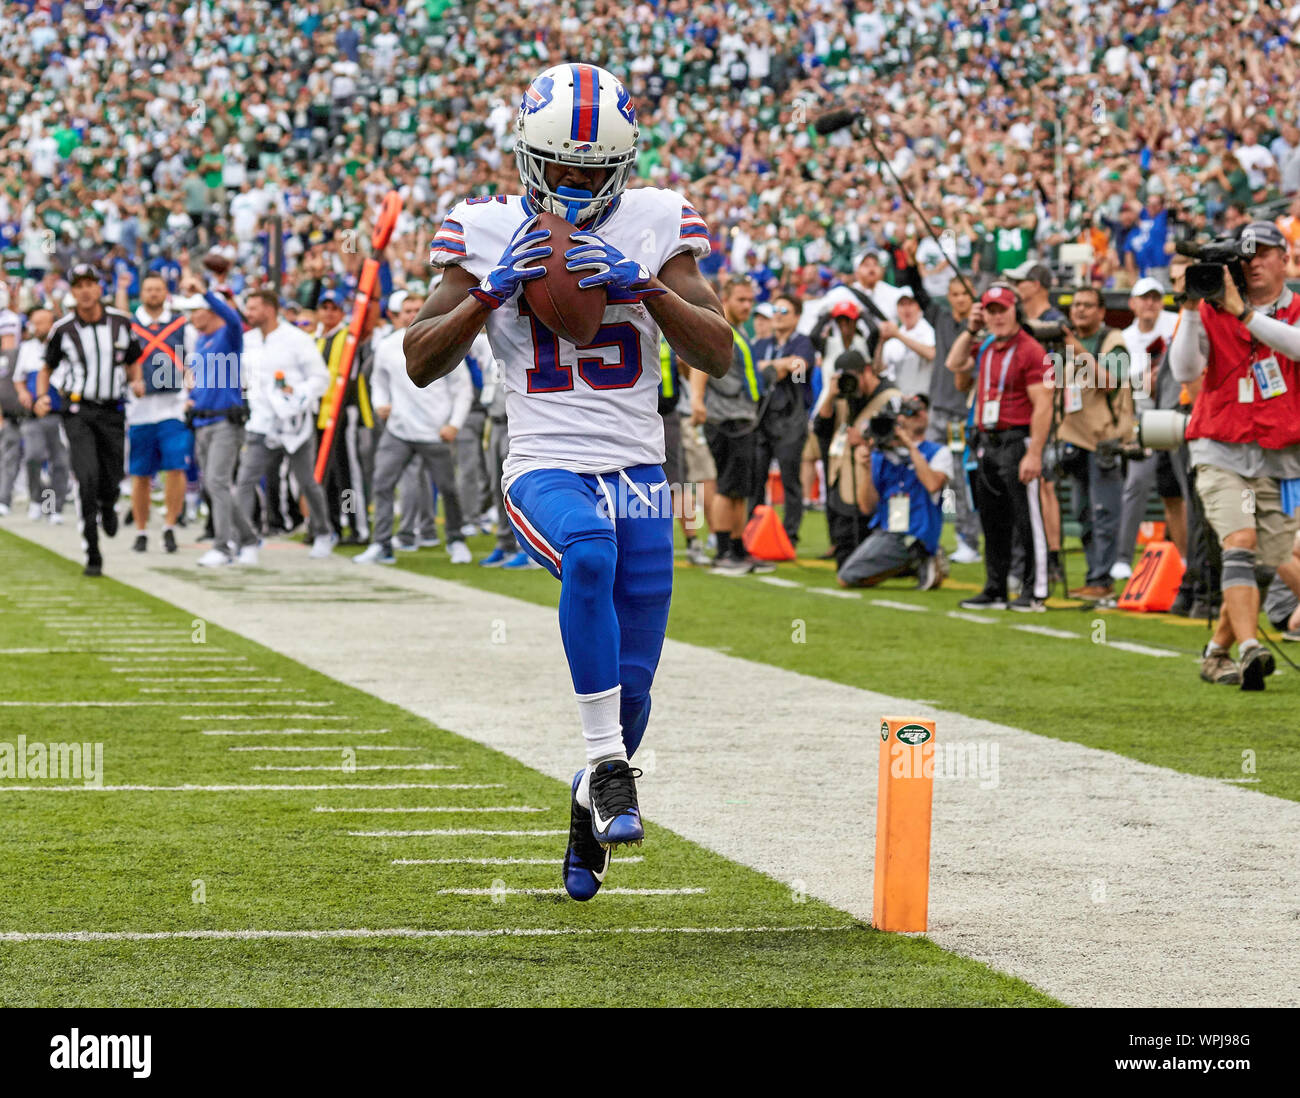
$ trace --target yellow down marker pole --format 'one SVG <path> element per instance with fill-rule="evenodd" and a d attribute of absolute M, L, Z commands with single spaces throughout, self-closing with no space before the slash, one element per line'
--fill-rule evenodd
<path fill-rule="evenodd" d="M 886 717 L 882 719 L 879 758 L 873 925 L 878 930 L 895 932 L 924 932 L 927 928 L 935 732 L 934 721 L 905 717 Z"/>

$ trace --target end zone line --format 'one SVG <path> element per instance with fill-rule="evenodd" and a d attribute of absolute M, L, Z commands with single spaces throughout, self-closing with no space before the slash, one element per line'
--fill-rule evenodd
<path fill-rule="evenodd" d="M 862 926 L 852 924 L 827 926 L 805 925 L 792 926 L 722 927 L 603 927 L 444 929 L 421 928 L 306 930 L 194 930 L 145 932 L 133 931 L 0 932 L 0 942 L 9 943 L 52 941 L 93 943 L 123 941 L 202 940 L 358 939 L 391 938 L 401 939 L 438 938 L 547 937 L 608 935 L 743 934 L 827 933 L 860 930 Z"/>

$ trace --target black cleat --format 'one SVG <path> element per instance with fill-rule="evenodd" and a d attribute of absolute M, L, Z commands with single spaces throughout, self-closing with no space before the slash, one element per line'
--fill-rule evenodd
<path fill-rule="evenodd" d="M 177 552 L 177 545 L 173 529 L 164 529 L 162 536 L 165 552 L 170 553 L 168 554 Z"/>
<path fill-rule="evenodd" d="M 610 759 L 593 766 L 590 778 L 592 833 L 597 842 L 604 844 L 640 843 L 644 838 L 644 832 L 640 816 L 634 779 L 642 774 L 641 770 L 631 768 L 625 760 Z"/>
<path fill-rule="evenodd" d="M 139 553 L 143 553 L 147 551 L 147 536 L 142 533 L 136 536 L 133 546 L 133 551 Z"/>
<path fill-rule="evenodd" d="M 569 896 L 579 902 L 593 898 L 601 886 L 610 863 L 610 848 L 596 841 L 592 833 L 592 817 L 590 811 L 582 807 L 576 797 L 576 793 L 586 769 L 577 771 L 571 786 L 571 824 L 568 844 L 563 862 L 562 876 L 565 889 Z"/>
<path fill-rule="evenodd" d="M 1246 654 L 1239 659 L 1240 677 L 1240 688 L 1244 691 L 1263 691 L 1265 687 L 1265 678 L 1275 672 L 1275 661 L 1271 651 L 1264 644 L 1258 644 L 1249 648 Z"/>
<path fill-rule="evenodd" d="M 111 538 L 115 536 L 118 531 L 119 522 L 117 514 L 113 505 L 106 505 L 101 508 L 101 527 L 105 535 Z"/>
<path fill-rule="evenodd" d="M 83 570 L 83 575 L 89 577 L 98 577 L 102 576 L 102 560 L 96 559 L 88 561 Z"/>
<path fill-rule="evenodd" d="M 1004 610 L 1008 608 L 1008 603 L 1005 596 L 1000 597 L 985 590 L 978 595 L 961 601 L 959 605 L 962 609 L 985 610 Z"/>

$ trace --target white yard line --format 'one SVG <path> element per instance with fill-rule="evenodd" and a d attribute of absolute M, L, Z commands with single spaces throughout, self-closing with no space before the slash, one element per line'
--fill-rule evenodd
<path fill-rule="evenodd" d="M 275 694 L 306 693 L 307 688 L 220 688 L 210 689 L 206 687 L 194 688 L 141 688 L 139 693 L 152 694 L 169 693 L 192 694 Z M 307 702 L 300 703 L 296 702 L 283 704 L 315 704 Z"/>
<path fill-rule="evenodd" d="M 277 753 L 292 752 L 300 753 L 304 752 L 337 754 L 341 751 L 351 749 L 373 751 L 390 751 L 405 752 L 427 750 L 416 746 L 356 744 L 356 745 L 322 746 L 278 745 L 246 745 L 232 746 L 226 749 L 232 752 L 273 752 Z"/>
<path fill-rule="evenodd" d="M 0 700 L 0 706 L 6 707 L 45 708 L 81 708 L 154 706 L 175 707 L 201 707 L 211 704 L 203 701 L 168 701 L 160 700 L 114 701 L 95 700 L 87 701 L 61 701 L 39 700 L 24 701 Z M 224 700 L 220 704 L 232 706 L 262 706 L 266 707 L 287 706 L 332 706 L 334 701 L 254 701 L 244 702 Z"/>
<path fill-rule="evenodd" d="M 813 594 L 844 599 L 860 599 L 861 597 L 859 593 L 853 591 L 817 586 L 810 586 L 805 589 L 810 593 Z"/>
<path fill-rule="evenodd" d="M 241 656 L 210 656 L 204 655 L 182 656 L 157 656 L 139 657 L 134 660 L 128 661 L 120 660 L 118 656 L 107 655 L 98 657 L 101 661 L 125 663 L 196 662 L 247 662 L 247 657 Z"/>
<path fill-rule="evenodd" d="M 1041 636 L 1071 640 L 1082 639 L 1082 634 L 1056 629 L 1049 627 L 1024 624 L 1009 626 L 1014 630 Z"/>
<path fill-rule="evenodd" d="M 1122 641 L 1107 641 L 1105 647 L 1160 658 L 1193 658 L 1186 654 L 1171 650 Z"/>
<path fill-rule="evenodd" d="M 122 680 L 129 683 L 172 682 L 177 681 L 177 676 L 183 675 L 187 681 L 202 674 L 194 669 L 186 669 L 182 671 L 178 670 L 175 676 L 135 677 Z M 256 676 L 242 677 L 232 677 L 198 678 L 194 681 L 209 683 L 259 682 L 266 683 L 284 681 L 279 677 L 260 677 Z"/>
<path fill-rule="evenodd" d="M 861 730 L 883 714 L 935 719 L 938 741 L 997 753 L 997 778 L 935 782 L 929 937 L 938 944 L 1016 975 L 1070 1004 L 1117 1006 L 1300 1006 L 1300 952 L 1294 948 L 1300 877 L 1300 804 L 1229 783 L 1182 774 L 1126 757 L 927 705 L 905 695 L 874 692 L 670 640 L 664 645 L 645 748 L 656 764 L 639 783 L 642 808 L 652 821 L 866 920 L 871 916 L 877 746 Z M 553 609 L 394 568 L 382 578 L 413 597 L 364 605 L 278 602 L 253 587 L 221 592 L 125 556 L 114 560 L 114 576 L 315 670 L 515 758 L 556 780 L 556 808 L 567 801 L 567 783 L 584 756 L 572 689 Z M 328 599 L 331 581 L 355 575 L 349 561 L 284 562 L 263 558 L 287 577 L 318 578 L 321 599 Z M 1252 738 L 1250 721 L 1223 731 L 1224 773 L 1232 773 Z M 79 560 L 78 537 L 66 528 L 42 528 L 21 534 Z M 1150 699 L 1132 698 L 1134 721 L 1160 718 Z M 494 643 L 492 621 L 508 622 L 508 644 Z M 1194 672 L 1169 663 L 1169 672 L 1195 688 Z M 759 609 L 747 628 L 774 627 Z"/>
<path fill-rule="evenodd" d="M 953 619 L 960 620 L 977 624 L 1000 624 L 998 619 L 981 615 L 959 611 L 948 611 L 946 616 Z"/>
<path fill-rule="evenodd" d="M 777 587 L 789 589 L 797 589 L 805 586 L 797 582 L 773 576 L 759 576 L 758 582 Z"/>
<path fill-rule="evenodd" d="M 867 600 L 870 605 L 892 609 L 911 612 L 928 612 L 928 607 L 922 605 L 905 602 L 876 598 L 872 598 Z"/>
<path fill-rule="evenodd" d="M 857 925 L 810 926 L 709 927 L 539 928 L 444 929 L 427 928 L 288 930 L 245 929 L 241 930 L 0 932 L 0 942 L 70 942 L 74 943 L 187 940 L 208 941 L 236 940 L 335 939 L 413 939 L 522 937 L 527 938 L 609 935 L 761 935 L 845 932 L 860 929 Z M 606 888 L 602 895 L 616 890 Z"/>

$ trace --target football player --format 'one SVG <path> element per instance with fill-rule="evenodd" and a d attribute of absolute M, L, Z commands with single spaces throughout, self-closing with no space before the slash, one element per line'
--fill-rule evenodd
<path fill-rule="evenodd" d="M 682 360 L 716 377 L 731 367 L 733 338 L 716 295 L 696 264 L 711 249 L 704 219 L 676 191 L 626 187 L 637 155 L 638 128 L 630 94 L 611 73 L 590 64 L 565 64 L 549 68 L 531 81 L 515 122 L 516 158 L 525 194 L 467 199 L 452 209 L 433 241 L 430 263 L 446 273 L 404 338 L 408 373 L 422 387 L 457 367 L 484 325 L 505 388 L 510 446 L 503 473 L 504 507 L 522 548 L 560 580 L 559 625 L 578 705 L 588 764 L 571 781 L 571 829 L 563 867 L 564 888 L 577 901 L 594 897 L 608 869 L 611 847 L 644 839 L 631 760 L 642 738 L 650 712 L 650 691 L 667 624 L 673 569 L 672 497 L 663 473 L 664 435 L 657 409 L 660 331 Z M 550 332 L 528 309 L 520 287 L 545 273 L 538 262 L 551 254 L 550 231 L 535 225 L 542 210 L 563 217 L 576 227 L 565 255 L 567 270 L 582 273 L 581 288 L 603 286 L 608 294 L 602 328 L 582 349 Z"/>

